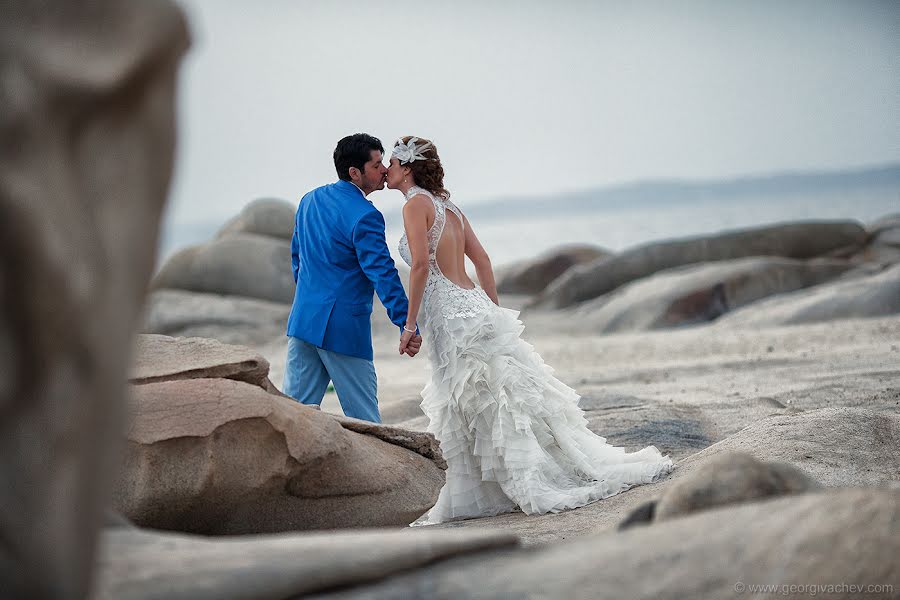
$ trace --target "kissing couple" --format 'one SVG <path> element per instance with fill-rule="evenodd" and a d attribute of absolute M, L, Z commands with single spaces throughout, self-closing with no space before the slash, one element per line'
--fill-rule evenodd
<path fill-rule="evenodd" d="M 287 326 L 288 346 L 283 392 L 306 405 L 319 405 L 331 380 L 345 415 L 380 423 L 370 321 L 375 292 L 399 331 L 399 354 L 416 357 L 424 341 L 432 371 L 421 405 L 448 465 L 446 480 L 434 507 L 414 524 L 432 524 L 460 518 L 490 516 L 519 509 L 528 514 L 541 514 L 579 507 L 616 494 L 635 485 L 654 482 L 672 470 L 674 462 L 652 445 L 630 454 L 589 430 L 576 392 L 553 376 L 552 370 L 520 335 L 524 328 L 515 311 L 500 307 L 490 259 L 463 212 L 450 200 L 437 147 L 430 140 L 406 135 L 395 143 L 386 167 L 382 142 L 369 134 L 358 133 L 339 140 L 333 155 L 338 181 L 312 190 L 301 199 L 296 215 L 291 247 L 295 295 Z M 408 298 L 386 244 L 384 217 L 366 196 L 386 186 L 405 195 L 403 214 L 405 232 L 399 243 L 399 254 L 410 267 Z M 473 263 L 480 286 L 467 277 L 465 257 Z"/>

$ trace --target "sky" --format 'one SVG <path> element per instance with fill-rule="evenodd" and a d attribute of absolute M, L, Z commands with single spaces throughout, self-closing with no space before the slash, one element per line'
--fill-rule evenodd
<path fill-rule="evenodd" d="M 336 179 L 331 156 L 337 139 L 361 130 L 381 138 L 388 150 L 398 136 L 410 134 L 432 139 L 439 149 L 446 172 L 445 184 L 460 206 L 496 198 L 551 194 L 653 178 L 715 179 L 781 171 L 842 169 L 900 161 L 900 2 L 856 0 L 632 1 L 452 1 L 380 2 L 280 0 L 179 0 L 192 29 L 193 45 L 182 66 L 178 96 L 179 138 L 168 223 L 223 221 L 256 197 L 280 197 L 295 203 L 308 190 Z M 399 192 L 385 190 L 369 196 L 378 205 L 389 208 L 403 204 Z"/>

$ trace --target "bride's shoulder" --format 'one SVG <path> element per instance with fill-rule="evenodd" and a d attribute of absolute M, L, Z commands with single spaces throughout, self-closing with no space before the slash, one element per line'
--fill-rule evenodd
<path fill-rule="evenodd" d="M 432 199 L 425 193 L 417 193 L 409 196 L 403 208 L 403 212 L 408 214 L 410 212 L 429 212 L 434 210 L 434 205 Z"/>

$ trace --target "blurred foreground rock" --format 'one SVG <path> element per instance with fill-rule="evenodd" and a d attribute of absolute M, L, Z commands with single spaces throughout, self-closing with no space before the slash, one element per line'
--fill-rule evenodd
<path fill-rule="evenodd" d="M 174 140 L 174 94 L 177 67 L 189 41 L 182 13 L 171 2 L 126 0 L 77 3 L 50 0 L 42 2 L 4 1 L 0 23 L 0 140 L 0 361 L 3 365 L 0 381 L 0 471 L 4 483 L 0 492 L 0 594 L 5 598 L 83 598 L 87 594 L 96 538 L 110 485 L 132 336 L 155 257 L 159 220 L 171 176 Z"/>

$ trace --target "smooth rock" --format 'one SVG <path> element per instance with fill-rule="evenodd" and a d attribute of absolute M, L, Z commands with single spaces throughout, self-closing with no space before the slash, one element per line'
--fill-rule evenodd
<path fill-rule="evenodd" d="M 191 379 L 133 386 L 133 416 L 122 473 L 115 495 L 115 507 L 137 526 L 213 535 L 285 532 L 293 530 L 407 525 L 432 507 L 444 482 L 444 463 L 431 434 L 405 431 L 405 440 L 389 428 L 377 435 L 362 432 L 366 426 L 346 427 L 338 419 L 252 385 L 228 379 Z"/>
<path fill-rule="evenodd" d="M 155 258 L 160 220 L 173 165 L 175 92 L 178 65 L 189 44 L 185 19 L 173 3 L 153 0 L 4 1 L 0 23 L 0 140 L 0 365 L 0 474 L 4 483 L 0 489 L 0 594 L 5 598 L 84 598 L 87 594 L 98 529 L 105 519 L 104 506 L 112 477 L 131 341 Z"/>
<path fill-rule="evenodd" d="M 662 272 L 626 285 L 604 296 L 580 305 L 573 318 L 582 326 L 597 332 L 610 332 L 661 329 L 711 321 L 730 311 L 767 297 L 816 285 L 833 279 L 851 269 L 853 265 L 847 261 L 829 260 L 806 261 L 771 257 L 755 257 L 687 266 Z"/>
<path fill-rule="evenodd" d="M 886 269 L 877 275 L 845 279 L 763 301 L 734 312 L 720 319 L 716 326 L 728 327 L 753 328 L 810 323 L 843 319 L 876 317 L 900 313 L 900 263 Z"/>
<path fill-rule="evenodd" d="M 508 294 L 536 294 L 541 292 L 553 281 L 573 266 L 591 262 L 603 257 L 612 256 L 611 252 L 594 246 L 586 245 L 571 245 L 554 249 L 541 255 L 534 259 L 520 262 L 503 269 L 497 278 L 497 288 L 499 293 Z"/>
<path fill-rule="evenodd" d="M 260 235 L 235 234 L 214 239 L 202 245 L 186 248 L 178 252 L 167 261 L 153 279 L 152 289 L 173 289 L 247 297 L 290 304 L 293 300 L 295 287 L 291 267 L 290 243 L 286 241 Z"/>
<path fill-rule="evenodd" d="M 142 384 L 189 379 L 227 378 L 256 385 L 264 389 L 269 389 L 268 379 L 269 363 L 265 358 L 246 347 L 226 344 L 211 339 L 197 338 L 176 338 L 160 335 L 144 334 L 137 336 L 135 356 L 131 369 L 129 379 L 132 384 Z"/>
<path fill-rule="evenodd" d="M 267 236 L 281 240 L 290 241 L 293 235 L 294 221 L 296 206 L 284 200 L 272 198 L 260 198 L 252 201 L 245 206 L 238 215 L 227 222 L 217 233 L 217 237 L 225 237 L 237 234 L 251 234 Z"/>
<path fill-rule="evenodd" d="M 640 246 L 606 258 L 572 268 L 553 282 L 530 306 L 546 308 L 562 308 L 601 296 L 631 281 L 645 277 L 657 272 L 689 264 L 728 260 L 756 256 L 773 256 L 798 259 L 807 259 L 824 255 L 837 250 L 848 251 L 853 248 L 860 248 L 866 243 L 868 235 L 861 225 L 853 221 L 809 221 L 730 231 L 717 234 L 659 242 Z"/>

